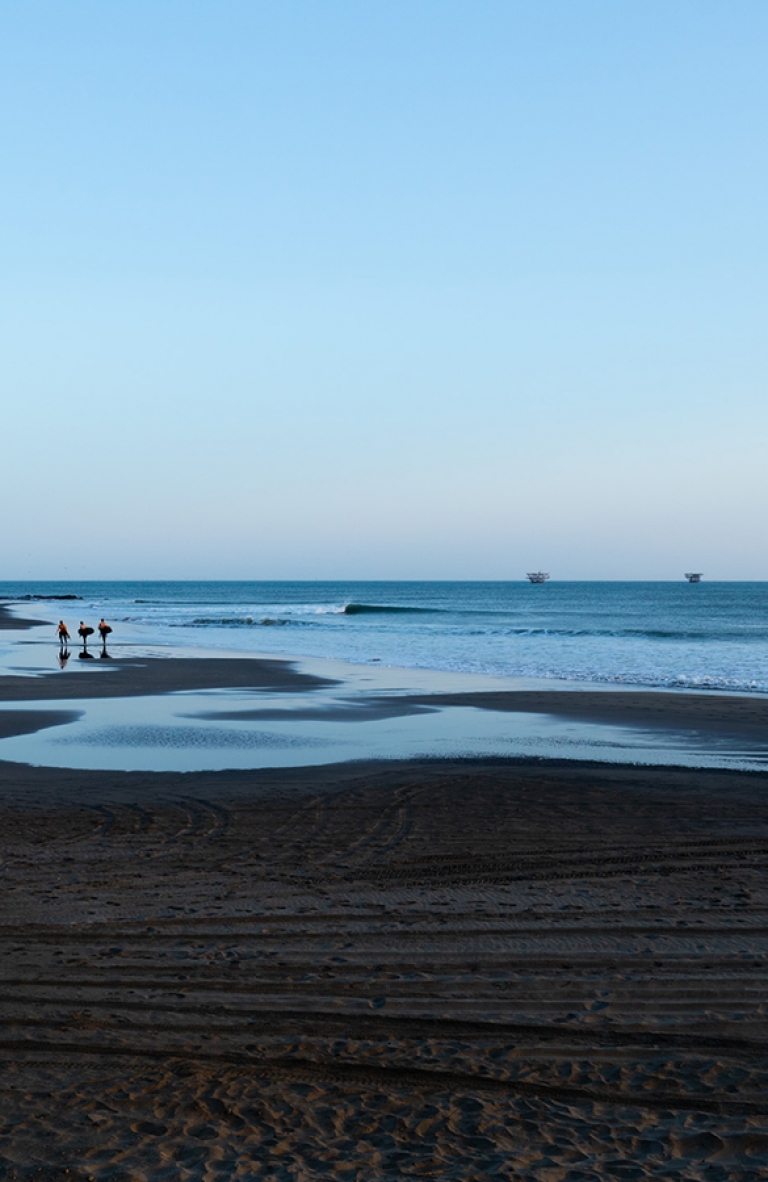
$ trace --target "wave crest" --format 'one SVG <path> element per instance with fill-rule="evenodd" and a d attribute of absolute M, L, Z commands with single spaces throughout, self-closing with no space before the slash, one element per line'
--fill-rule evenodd
<path fill-rule="evenodd" d="M 371 614 L 433 614 L 441 609 L 393 605 L 382 605 L 359 603 L 352 602 L 345 605 L 341 614 L 348 615 Z"/>

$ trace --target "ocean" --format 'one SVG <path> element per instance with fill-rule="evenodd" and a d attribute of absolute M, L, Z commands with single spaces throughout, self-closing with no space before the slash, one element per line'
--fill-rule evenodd
<path fill-rule="evenodd" d="M 263 654 L 341 659 L 359 665 L 367 664 L 565 682 L 768 694 L 768 583 L 706 582 L 692 584 L 680 582 L 551 582 L 540 585 L 518 582 L 159 582 L 0 582 L 0 597 L 29 604 L 29 614 L 66 620 L 73 633 L 81 617 L 94 625 L 103 614 L 114 627 L 113 641 Z M 38 596 L 76 595 L 78 600 L 45 601 Z"/>

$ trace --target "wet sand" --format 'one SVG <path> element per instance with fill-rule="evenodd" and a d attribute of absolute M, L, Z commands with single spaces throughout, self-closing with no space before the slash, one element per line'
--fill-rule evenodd
<path fill-rule="evenodd" d="M 3 991 L 0 1177 L 10 1179 L 403 1179 L 762 1179 L 768 1169 L 767 931 L 768 777 L 757 774 L 567 764 L 463 761 L 339 766 L 320 769 L 163 775 L 47 770 L 0 763 Z"/>
<path fill-rule="evenodd" d="M 694 693 L 667 691 L 583 690 L 538 690 L 506 691 L 440 695 L 440 705 L 472 706 L 497 711 L 546 713 L 584 722 L 642 727 L 649 730 L 667 729 L 696 731 L 753 742 L 765 743 L 768 738 L 768 697 L 728 695 L 720 692 Z M 434 705 L 438 699 L 437 695 L 422 695 L 411 700 L 422 705 Z"/>
<path fill-rule="evenodd" d="M 40 625 L 49 624 L 52 629 L 54 626 L 52 622 L 38 619 L 26 618 L 17 616 L 11 612 L 8 606 L 0 603 L 0 631 L 24 631 Z"/>
<path fill-rule="evenodd" d="M 293 718 L 319 719 L 348 718 L 357 713 L 361 718 L 392 717 L 452 706 L 469 706 L 494 711 L 548 714 L 590 723 L 640 727 L 647 730 L 672 729 L 706 733 L 749 743 L 765 743 L 768 738 L 768 698 L 708 693 L 685 693 L 662 691 L 573 690 L 503 690 L 494 691 L 386 696 L 374 693 L 331 706 L 315 707 L 308 698 L 306 711 L 293 710 Z M 342 688 L 342 682 L 300 671 L 291 660 L 257 658 L 217 657 L 118 658 L 105 662 L 78 662 L 75 651 L 66 668 L 33 677 L 16 674 L 0 674 L 0 703 L 128 697 L 220 688 L 296 693 L 335 686 Z M 267 708 L 228 708 L 199 715 L 209 720 L 264 721 L 281 715 Z"/>
<path fill-rule="evenodd" d="M 357 713 L 362 717 L 388 717 L 448 707 L 470 707 L 501 712 L 546 714 L 587 723 L 637 727 L 650 731 L 668 730 L 693 732 L 762 744 L 768 742 L 768 698 L 730 696 L 722 694 L 688 694 L 650 691 L 576 690 L 551 691 L 537 689 L 406 695 L 391 697 L 373 695 L 343 706 L 292 712 L 292 716 L 313 719 L 340 717 Z M 283 716 L 276 710 L 241 708 L 200 713 L 197 717 L 222 721 L 265 721 Z"/>
<path fill-rule="evenodd" d="M 47 727 L 63 725 L 75 720 L 79 715 L 78 711 L 40 710 L 33 711 L 26 709 L 24 710 L 6 710 L 0 711 L 0 739 L 12 736 L 35 733 Z"/>
<path fill-rule="evenodd" d="M 217 688 L 264 690 L 295 693 L 332 685 L 333 681 L 298 671 L 292 662 L 280 659 L 211 657 L 124 658 L 80 663 L 75 649 L 66 668 L 33 677 L 15 674 L 0 675 L 0 702 L 16 702 L 128 697 Z M 93 651 L 98 655 L 98 645 Z"/>

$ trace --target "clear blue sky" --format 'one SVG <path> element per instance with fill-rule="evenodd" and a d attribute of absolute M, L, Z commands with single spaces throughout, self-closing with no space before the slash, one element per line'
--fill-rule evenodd
<path fill-rule="evenodd" d="M 6 0 L 0 11 L 0 263 L 1 418 L 0 577 L 515 578 L 541 565 L 560 578 L 677 578 L 688 568 L 727 578 L 767 578 L 768 4 L 760 0 L 204 0 Z"/>

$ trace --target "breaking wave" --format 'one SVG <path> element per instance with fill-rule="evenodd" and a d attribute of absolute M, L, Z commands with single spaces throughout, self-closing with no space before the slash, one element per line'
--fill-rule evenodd
<path fill-rule="evenodd" d="M 382 605 L 359 603 L 347 603 L 341 613 L 345 615 L 376 614 L 434 614 L 440 612 L 439 608 L 427 608 L 407 606 Z"/>

